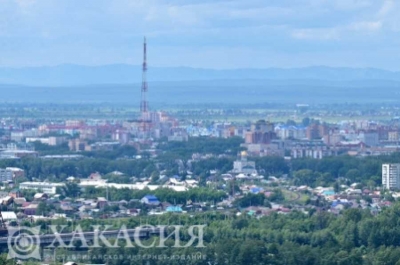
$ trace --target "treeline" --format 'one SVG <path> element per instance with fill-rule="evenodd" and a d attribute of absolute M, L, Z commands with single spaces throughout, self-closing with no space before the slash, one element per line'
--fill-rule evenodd
<path fill-rule="evenodd" d="M 211 170 L 217 170 L 222 173 L 228 172 L 229 171 L 233 169 L 233 165 L 234 159 L 233 157 L 224 157 L 222 158 L 214 158 L 206 159 L 194 162 L 191 166 L 192 167 L 191 169 L 194 175 L 201 176 L 208 176 Z"/>
<path fill-rule="evenodd" d="M 85 157 L 80 159 L 73 159 L 69 160 L 55 159 L 25 158 L 18 160 L 0 160 L 0 168 L 9 167 L 18 167 L 24 169 L 26 177 L 31 180 L 34 178 L 43 180 L 48 179 L 52 180 L 63 181 L 69 176 L 74 176 L 80 178 L 87 178 L 91 173 L 98 172 L 103 175 L 107 174 L 114 171 L 120 171 L 129 176 L 146 177 L 150 176 L 154 169 L 154 162 L 143 159 L 142 160 L 122 159 L 117 160 L 102 158 L 91 158 Z"/>
<path fill-rule="evenodd" d="M 44 144 L 39 141 L 36 141 L 32 143 L 34 148 L 34 150 L 39 152 L 43 155 L 64 154 L 73 153 L 69 151 L 68 143 L 67 142 L 62 144 L 58 146 L 53 146 L 46 144 Z"/>
<path fill-rule="evenodd" d="M 275 176 L 277 177 L 288 174 L 290 173 L 290 169 L 289 165 L 285 160 L 284 158 L 277 156 L 264 156 L 266 157 L 261 157 L 249 158 L 249 160 L 251 160 L 255 161 L 257 170 L 258 170 L 260 174 L 264 175 L 266 177 L 271 176 Z"/>
<path fill-rule="evenodd" d="M 186 204 L 190 201 L 194 203 L 195 202 L 219 202 L 228 197 L 225 192 L 206 188 L 193 188 L 186 191 L 177 192 L 171 189 L 165 188 L 160 188 L 152 191 L 148 189 L 141 190 L 121 189 L 109 188 L 108 194 L 109 200 L 116 201 L 124 200 L 129 201 L 133 199 L 140 200 L 145 196 L 150 194 L 155 196 L 162 202 L 168 202 L 172 204 Z M 86 198 L 106 197 L 107 193 L 106 189 L 101 188 L 87 187 L 81 195 Z"/>
<path fill-rule="evenodd" d="M 81 153 L 84 155 L 89 157 L 98 158 L 110 159 L 125 158 L 132 158 L 132 157 L 137 155 L 137 149 L 133 146 L 127 145 L 117 146 L 114 150 L 108 151 L 88 151 Z"/>
<path fill-rule="evenodd" d="M 125 224 L 129 227 L 146 224 L 155 225 L 180 224 L 186 227 L 193 224 L 202 225 L 207 225 L 204 235 L 205 248 L 190 247 L 186 248 L 175 248 L 171 247 L 163 248 L 124 248 L 121 241 L 121 248 L 104 248 L 91 250 L 91 253 L 101 253 L 113 256 L 117 254 L 127 257 L 134 255 L 165 255 L 169 257 L 176 255 L 183 255 L 188 256 L 200 252 L 205 258 L 200 260 L 156 260 L 149 260 L 150 264 L 227 264 L 231 265 L 256 264 L 295 265 L 361 265 L 400 264 L 400 222 L 398 216 L 400 216 L 400 204 L 396 203 L 392 208 L 386 208 L 376 216 L 371 215 L 369 210 L 349 209 L 339 216 L 326 212 L 319 212 L 307 214 L 299 212 L 293 212 L 287 215 L 274 213 L 266 217 L 259 219 L 243 215 L 238 217 L 233 213 L 207 213 L 193 216 L 168 214 L 160 216 L 153 216 L 133 218 L 123 222 L 116 221 L 115 225 Z M 137 264 L 127 258 L 123 260 L 105 260 L 100 257 L 90 260 L 94 264 Z M 190 239 L 184 228 L 180 237 L 182 245 Z M 166 245 L 172 245 L 173 236 Z M 108 223 L 113 221 L 104 219 L 103 223 Z M 153 238 L 143 244 L 151 244 Z M 93 221 L 84 220 L 86 225 Z M 145 260 L 138 263 L 147 264 Z"/>
<path fill-rule="evenodd" d="M 362 183 L 368 186 L 377 185 L 381 185 L 381 172 L 383 163 L 400 163 L 400 153 L 395 153 L 390 155 L 365 157 L 363 158 L 348 156 L 327 157 L 320 160 L 308 158 L 300 159 L 295 159 L 291 161 L 291 165 L 293 172 L 294 184 L 315 186 L 324 185 L 332 185 L 339 178 L 348 183 L 352 183 L 357 182 Z"/>
<path fill-rule="evenodd" d="M 131 158 L 137 154 L 137 150 L 134 146 L 126 145 L 116 146 L 113 150 L 101 151 L 84 151 L 79 154 L 89 157 L 111 159 L 127 157 Z M 53 146 L 39 142 L 40 141 L 36 141 L 32 143 L 36 152 L 37 151 L 42 155 L 54 155 L 73 154 L 77 154 L 73 151 L 69 151 L 69 147 L 67 142 L 62 144 L 58 146 Z M 70 138 L 72 136 L 66 136 Z"/>

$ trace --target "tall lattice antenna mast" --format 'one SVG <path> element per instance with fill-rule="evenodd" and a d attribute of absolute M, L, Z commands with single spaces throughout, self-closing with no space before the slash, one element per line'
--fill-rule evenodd
<path fill-rule="evenodd" d="M 141 97 L 141 102 L 140 109 L 142 117 L 140 117 L 144 120 L 148 120 L 148 110 L 147 93 L 148 89 L 147 76 L 147 51 L 146 38 L 144 38 L 143 53 L 143 59 L 142 74 L 142 78 Z"/>

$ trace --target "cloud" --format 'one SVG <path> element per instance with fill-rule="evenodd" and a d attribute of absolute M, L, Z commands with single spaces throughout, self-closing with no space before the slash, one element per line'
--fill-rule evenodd
<path fill-rule="evenodd" d="M 288 8 L 276 7 L 265 7 L 261 8 L 255 8 L 239 9 L 235 9 L 231 10 L 226 14 L 232 19 L 241 19 L 258 20 L 263 19 L 274 18 L 284 16 L 288 16 L 295 15 L 295 13 L 292 9 Z"/>
<path fill-rule="evenodd" d="M 189 26 L 193 26 L 197 25 L 202 24 L 202 19 L 198 15 L 193 9 L 186 6 L 178 6 L 151 6 L 148 10 L 145 16 L 145 20 L 148 22 L 161 23 L 165 26 L 168 25 L 175 27 L 176 26 L 184 27 Z"/>
<path fill-rule="evenodd" d="M 324 41 L 333 40 L 338 40 L 342 38 L 347 35 L 351 35 L 353 33 L 351 32 L 367 33 L 379 31 L 382 27 L 383 23 L 380 21 L 358 21 L 360 22 L 355 22 L 348 25 L 341 26 L 329 28 L 316 28 L 300 29 L 296 29 L 292 31 L 291 36 L 296 39 L 305 40 L 326 40 Z"/>
<path fill-rule="evenodd" d="M 383 4 L 378 13 L 379 18 L 380 17 L 383 17 L 390 13 L 393 9 L 394 11 L 395 3 L 393 0 L 385 0 Z"/>
<path fill-rule="evenodd" d="M 385 0 L 379 9 L 379 10 L 376 15 L 376 17 L 384 22 L 384 27 L 387 32 L 392 32 L 397 35 L 400 30 L 400 15 L 399 17 L 400 10 L 400 6 L 397 1 L 391 0 Z"/>
<path fill-rule="evenodd" d="M 337 8 L 343 10 L 352 10 L 363 9 L 372 5 L 372 1 L 370 0 L 331 0 L 335 6 Z"/>
<path fill-rule="evenodd" d="M 381 29 L 383 24 L 382 21 L 363 21 L 361 22 L 357 22 L 350 25 L 349 28 L 350 30 L 367 32 L 380 30 Z"/>
<path fill-rule="evenodd" d="M 296 39 L 305 40 L 335 40 L 339 39 L 340 35 L 338 29 L 334 28 L 311 28 L 309 29 L 297 29 L 293 30 L 291 36 Z"/>
<path fill-rule="evenodd" d="M 15 1 L 19 7 L 24 8 L 22 9 L 28 8 L 35 4 L 36 2 L 36 0 L 15 0 Z"/>
<path fill-rule="evenodd" d="M 358 10 L 367 8 L 373 5 L 373 1 L 369 0 L 309 0 L 304 2 L 308 3 L 311 6 L 315 7 L 319 7 L 325 9 L 332 9 L 342 11 L 356 11 Z"/>
<path fill-rule="evenodd" d="M 142 35 L 148 36 L 151 65 L 163 64 L 195 66 L 199 64 L 203 67 L 212 66 L 215 55 L 228 49 L 233 53 L 246 51 L 256 58 L 258 54 L 278 54 L 283 58 L 306 58 L 310 55 L 310 62 L 317 62 L 323 53 L 348 53 L 349 48 L 362 46 L 366 53 L 390 46 L 397 42 L 400 25 L 399 10 L 395 0 L 199 0 L 56 0 L 0 0 L 0 54 L 8 54 L 0 59 L 0 65 L 33 65 L 66 63 L 89 64 L 115 63 L 124 62 L 140 63 Z M 246 61 L 238 54 L 234 62 L 238 66 L 250 64 L 252 60 Z M 185 51 L 185 55 L 167 54 L 160 51 L 170 50 Z M 272 66 L 277 63 L 271 60 L 260 60 L 259 65 Z M 175 59 L 163 60 L 167 56 Z M 318 64 L 329 64 L 328 60 Z"/>

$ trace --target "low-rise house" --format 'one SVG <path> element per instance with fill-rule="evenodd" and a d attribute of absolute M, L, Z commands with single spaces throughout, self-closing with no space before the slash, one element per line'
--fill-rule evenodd
<path fill-rule="evenodd" d="M 335 195 L 335 191 L 333 190 L 325 190 L 323 191 L 322 191 L 320 195 L 327 197 Z"/>
<path fill-rule="evenodd" d="M 189 203 L 191 204 L 187 204 L 186 207 L 187 210 L 192 211 L 202 212 L 203 210 L 206 206 L 204 204 L 200 203 Z"/>
<path fill-rule="evenodd" d="M 278 211 L 276 212 L 280 213 L 287 214 L 291 212 L 292 211 L 288 208 L 282 207 L 276 210 Z"/>
<path fill-rule="evenodd" d="M 25 204 L 26 200 L 24 197 L 19 197 L 21 198 L 14 198 L 14 204 L 18 205 L 19 206 L 23 205 L 24 202 Z"/>
<path fill-rule="evenodd" d="M 107 207 L 108 202 L 106 198 L 102 197 L 98 197 L 97 200 L 97 207 L 101 209 L 105 207 L 106 205 Z"/>
<path fill-rule="evenodd" d="M 18 189 L 14 189 L 9 192 L 9 196 L 13 197 L 14 198 L 18 198 L 22 196 L 21 191 Z"/>
<path fill-rule="evenodd" d="M 217 204 L 218 207 L 232 207 L 232 201 L 230 200 L 224 200 L 218 203 Z"/>
<path fill-rule="evenodd" d="M 122 200 L 117 203 L 120 205 L 126 205 L 129 203 L 125 200 Z"/>
<path fill-rule="evenodd" d="M 10 196 L 6 196 L 6 197 L 0 199 L 0 204 L 3 205 L 10 205 L 13 201 L 14 198 Z"/>
<path fill-rule="evenodd" d="M 187 179 L 185 180 L 186 186 L 191 187 L 197 187 L 198 185 L 198 181 L 196 180 L 191 179 Z"/>
<path fill-rule="evenodd" d="M 58 213 L 54 213 L 51 217 L 54 219 L 66 219 L 67 217 L 67 215 L 65 214 Z"/>
<path fill-rule="evenodd" d="M 73 182 L 77 179 L 73 176 L 70 176 L 65 179 L 70 182 Z"/>
<path fill-rule="evenodd" d="M 41 201 L 46 200 L 48 199 L 48 195 L 45 193 L 36 193 L 34 196 L 34 200 Z"/>
<path fill-rule="evenodd" d="M 138 216 L 140 213 L 140 209 L 136 209 L 135 208 L 131 209 L 128 209 L 127 212 L 130 216 Z"/>
<path fill-rule="evenodd" d="M 119 171 L 114 171 L 109 173 L 111 175 L 119 176 L 123 176 L 125 174 Z"/>
<path fill-rule="evenodd" d="M 93 173 L 88 177 L 88 179 L 93 180 L 101 180 L 102 178 L 101 174 L 100 174 L 97 172 Z"/>
<path fill-rule="evenodd" d="M 141 200 L 141 202 L 147 205 L 150 205 L 157 206 L 161 203 L 160 202 L 157 197 L 156 197 L 153 195 L 148 195 L 144 196 Z"/>
<path fill-rule="evenodd" d="M 347 189 L 346 192 L 347 194 L 352 195 L 362 195 L 362 190 L 360 189 Z"/>
<path fill-rule="evenodd" d="M 182 213 L 183 211 L 181 207 L 179 206 L 169 206 L 166 208 L 166 212 L 173 213 Z"/>
<path fill-rule="evenodd" d="M 29 216 L 36 215 L 38 206 L 38 204 L 29 204 L 29 205 L 23 208 L 25 216 L 26 215 L 31 215 Z"/>
<path fill-rule="evenodd" d="M 62 204 L 61 203 L 60 208 L 65 214 L 72 214 L 74 212 L 74 208 L 71 205 L 67 204 Z"/>
<path fill-rule="evenodd" d="M 7 222 L 16 221 L 18 220 L 17 216 L 15 212 L 7 211 L 2 211 L 1 214 L 3 220 Z"/>
<path fill-rule="evenodd" d="M 79 214 L 78 212 L 78 217 L 81 219 L 93 219 L 88 213 L 84 212 L 80 212 Z"/>
<path fill-rule="evenodd" d="M 30 205 L 32 203 L 30 202 L 23 202 L 21 206 L 22 206 L 22 209 Z"/>
<path fill-rule="evenodd" d="M 332 207 L 331 208 L 331 212 L 337 214 L 339 214 L 343 209 L 344 211 L 345 207 L 343 204 L 338 204 Z"/>
<path fill-rule="evenodd" d="M 172 204 L 168 202 L 162 202 L 160 205 L 162 209 L 166 209 L 167 207 L 172 206 Z"/>
<path fill-rule="evenodd" d="M 97 201 L 96 201 L 92 199 L 86 199 L 81 202 L 82 205 L 86 205 L 96 207 L 97 205 Z"/>
<path fill-rule="evenodd" d="M 262 192 L 264 190 L 262 188 L 256 187 L 251 187 L 249 191 L 254 194 L 257 194 Z"/>
<path fill-rule="evenodd" d="M 81 212 L 85 212 L 87 213 L 95 209 L 96 207 L 97 206 L 87 205 L 83 205 L 77 209 L 79 210 L 77 211 Z"/>
<path fill-rule="evenodd" d="M 368 195 L 372 192 L 368 189 L 364 189 L 363 192 L 364 195 Z"/>
<path fill-rule="evenodd" d="M 154 209 L 150 211 L 149 210 L 148 215 L 161 215 L 165 213 L 165 212 L 160 211 L 158 210 L 154 210 Z"/>

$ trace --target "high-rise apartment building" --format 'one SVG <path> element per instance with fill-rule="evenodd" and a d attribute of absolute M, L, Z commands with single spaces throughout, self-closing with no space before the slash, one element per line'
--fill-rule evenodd
<path fill-rule="evenodd" d="M 382 186 L 387 189 L 400 189 L 400 163 L 395 163 L 397 164 L 382 164 Z"/>

